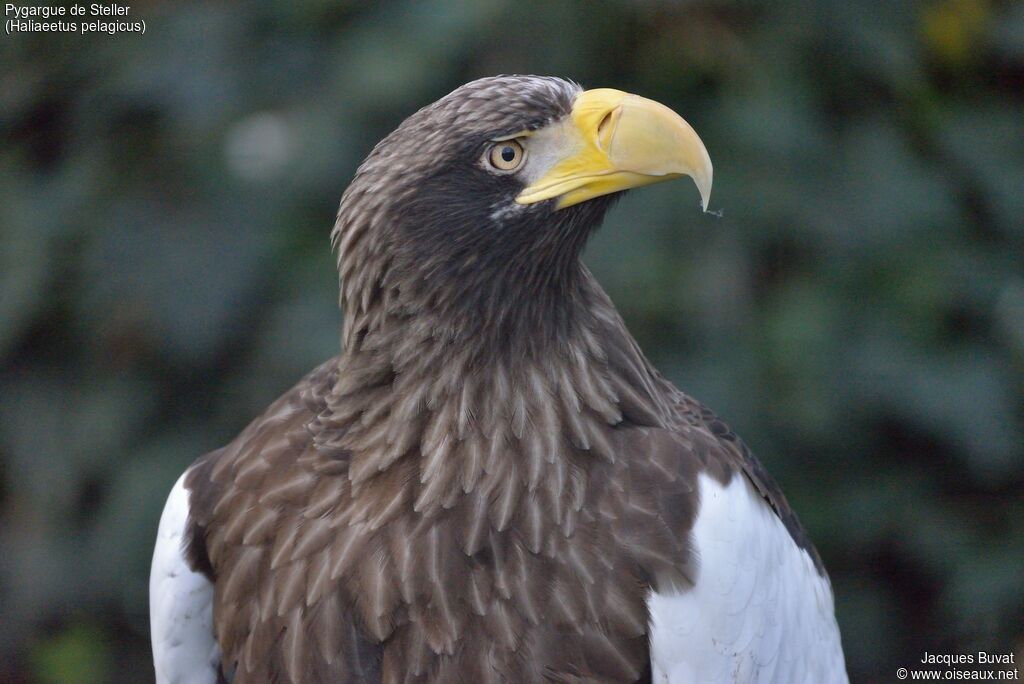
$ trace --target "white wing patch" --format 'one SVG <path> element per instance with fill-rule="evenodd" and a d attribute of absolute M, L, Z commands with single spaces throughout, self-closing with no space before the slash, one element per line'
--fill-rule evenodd
<path fill-rule="evenodd" d="M 177 481 L 169 496 L 162 514 L 152 563 L 149 588 L 151 636 L 157 684 L 216 684 L 221 653 L 214 638 L 212 618 L 213 585 L 203 574 L 192 571 L 187 563 L 183 547 L 189 510 L 188 490 L 183 485 L 187 471 Z"/>
<path fill-rule="evenodd" d="M 654 684 L 669 684 L 723 682 L 798 684 L 828 684 L 848 682 L 838 627 L 835 620 L 832 590 L 827 579 L 819 575 L 810 556 L 796 545 L 782 522 L 743 475 L 737 473 L 725 487 L 703 473 L 699 476 L 700 506 L 692 537 L 699 561 L 694 587 L 677 593 L 649 595 L 650 624 L 650 652 Z"/>

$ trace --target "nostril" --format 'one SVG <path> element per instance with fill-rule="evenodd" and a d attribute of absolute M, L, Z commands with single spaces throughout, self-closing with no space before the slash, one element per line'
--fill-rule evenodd
<path fill-rule="evenodd" d="M 597 129 L 597 138 L 600 146 L 605 152 L 609 149 L 614 128 L 613 124 L 615 115 L 618 111 L 617 107 L 608 111 L 604 116 L 600 122 Z"/>

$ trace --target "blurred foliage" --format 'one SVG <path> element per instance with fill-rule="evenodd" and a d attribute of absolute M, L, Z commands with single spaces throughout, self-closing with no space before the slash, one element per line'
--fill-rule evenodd
<path fill-rule="evenodd" d="M 304 372 L 338 350 L 336 279 L 327 239 L 338 199 L 361 157 L 405 116 L 471 78 L 494 73 L 541 72 L 642 93 L 681 111 L 701 133 L 716 163 L 715 216 L 698 214 L 696 191 L 679 182 L 637 191 L 620 204 L 586 255 L 650 357 L 672 380 L 726 416 L 775 473 L 816 540 L 833 578 L 850 671 L 856 681 L 890 681 L 894 670 L 930 653 L 1022 650 L 1024 616 L 1024 3 L 992 0 L 740 2 L 736 0 L 556 2 L 497 0 L 370 4 L 318 1 L 133 5 L 149 28 L 144 36 L 15 35 L 0 41 L 0 669 L 2 682 L 150 681 L 146 576 L 159 510 L 176 475 L 195 457 L 224 443 Z"/>
<path fill-rule="evenodd" d="M 109 677 L 112 667 L 110 660 L 107 634 L 103 631 L 85 623 L 76 623 L 67 630 L 50 636 L 46 642 L 37 647 L 33 654 L 34 670 L 42 684 L 91 684 Z"/>

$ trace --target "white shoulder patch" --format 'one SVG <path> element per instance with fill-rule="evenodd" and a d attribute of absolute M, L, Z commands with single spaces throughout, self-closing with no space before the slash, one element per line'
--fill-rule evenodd
<path fill-rule="evenodd" d="M 151 570 L 149 589 L 151 636 L 157 684 L 216 684 L 220 653 L 214 637 L 212 619 L 213 585 L 205 576 L 190 569 L 185 556 L 184 547 L 189 507 L 188 491 L 183 484 L 187 471 L 177 481 L 169 496 L 161 517 Z"/>
<path fill-rule="evenodd" d="M 704 473 L 699 476 L 700 506 L 692 538 L 699 562 L 694 586 L 679 593 L 651 594 L 648 599 L 651 625 L 650 652 L 654 684 L 727 682 L 795 684 L 827 684 L 848 682 L 837 622 L 834 616 L 833 595 L 829 581 L 818 573 L 810 556 L 796 545 L 781 520 L 759 495 L 746 477 L 737 473 L 725 487 Z"/>

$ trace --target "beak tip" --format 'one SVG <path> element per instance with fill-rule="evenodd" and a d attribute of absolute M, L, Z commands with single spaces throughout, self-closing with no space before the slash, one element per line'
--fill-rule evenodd
<path fill-rule="evenodd" d="M 710 174 L 703 178 L 696 178 L 695 182 L 698 188 L 701 198 L 701 206 L 704 213 L 709 212 L 709 205 L 712 188 L 712 183 Z"/>

